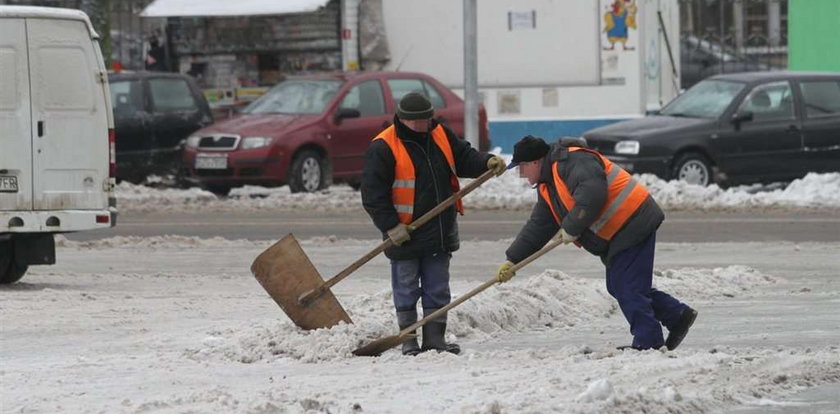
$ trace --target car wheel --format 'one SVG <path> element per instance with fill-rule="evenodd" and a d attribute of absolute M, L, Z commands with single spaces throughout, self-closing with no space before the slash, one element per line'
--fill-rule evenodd
<path fill-rule="evenodd" d="M 706 186 L 712 182 L 711 173 L 712 175 L 711 163 L 705 156 L 699 153 L 689 152 L 680 156 L 675 164 L 673 174 L 674 179 L 697 185 Z"/>
<path fill-rule="evenodd" d="M 291 166 L 289 181 L 290 188 L 292 193 L 305 192 L 314 192 L 326 188 L 326 175 L 325 161 L 317 152 L 308 150 L 300 153 L 294 160 Z"/>
<path fill-rule="evenodd" d="M 0 284 L 10 284 L 19 281 L 25 274 L 29 266 L 20 266 L 15 262 L 13 252 L 13 245 L 11 241 L 6 241 L 4 242 L 0 242 Z"/>

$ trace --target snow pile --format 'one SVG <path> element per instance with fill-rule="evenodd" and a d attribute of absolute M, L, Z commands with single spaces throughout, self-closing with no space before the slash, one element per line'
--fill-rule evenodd
<path fill-rule="evenodd" d="M 754 287 L 766 286 L 781 283 L 779 279 L 762 273 L 752 267 L 737 265 L 733 265 L 721 268 L 689 268 L 654 270 L 654 283 L 656 287 L 679 298 L 688 297 L 695 299 L 711 299 L 721 297 L 735 297 L 755 294 Z"/>
<path fill-rule="evenodd" d="M 350 324 L 341 323 L 328 329 L 302 330 L 287 320 L 269 325 L 256 324 L 244 329 L 240 328 L 209 332 L 200 349 L 189 349 L 184 353 L 189 358 L 199 360 L 220 358 L 245 363 L 250 363 L 262 360 L 288 358 L 310 363 L 316 363 L 352 357 L 352 351 L 376 339 L 396 334 L 390 290 L 373 295 L 362 295 L 354 299 L 346 309 L 354 323 Z"/>
<path fill-rule="evenodd" d="M 577 396 L 576 401 L 581 402 L 594 402 L 600 400 L 605 400 L 614 395 L 614 388 L 611 382 L 605 379 L 599 379 L 590 383 L 585 392 Z"/>
<path fill-rule="evenodd" d="M 126 207 L 142 210 L 145 208 L 155 209 L 155 206 L 166 208 L 168 206 L 183 207 L 193 205 L 199 205 L 211 202 L 218 198 L 212 193 L 198 188 L 181 189 L 167 188 L 157 188 L 137 185 L 124 181 L 115 187 L 115 191 L 119 208 Z"/>
<path fill-rule="evenodd" d="M 485 209 L 489 210 L 522 209 L 528 209 L 532 207 L 537 200 L 538 195 L 537 190 L 533 189 L 526 180 L 518 176 L 518 169 L 514 169 L 506 172 L 504 175 L 490 179 L 464 198 L 463 202 L 466 209 Z M 469 180 L 461 180 L 462 188 Z"/>
<path fill-rule="evenodd" d="M 198 361 L 220 357 L 227 360 L 245 363 L 251 363 L 262 360 L 289 358 L 309 363 L 321 362 L 352 357 L 351 352 L 369 341 L 371 337 L 384 337 L 395 333 L 389 324 L 358 321 L 353 325 L 341 323 L 331 328 L 306 331 L 298 328 L 289 322 L 279 322 L 273 326 L 253 325 L 247 328 L 208 332 L 208 336 L 203 340 L 200 348 L 185 350 L 185 356 Z"/>
<path fill-rule="evenodd" d="M 196 188 L 185 189 L 160 189 L 123 182 L 116 187 L 117 206 L 120 211 L 181 211 L 186 209 L 196 211 L 237 211 L 272 210 L 343 211 L 361 209 L 361 194 L 347 185 L 335 185 L 315 193 L 291 193 L 288 186 L 272 188 L 249 186 L 233 189 L 228 198 L 220 198 L 210 192 Z"/>
<path fill-rule="evenodd" d="M 195 188 L 185 190 L 152 188 L 123 182 L 117 186 L 118 209 L 125 211 L 171 211 L 187 209 L 201 211 L 299 210 L 324 211 L 361 211 L 361 194 L 347 185 L 335 185 L 316 193 L 291 193 L 288 186 L 273 188 L 250 186 L 233 189 L 228 198 L 218 198 L 211 193 Z M 801 208 L 840 209 L 840 173 L 817 174 L 812 173 L 787 185 L 780 183 L 733 187 L 725 190 L 715 185 L 703 187 L 678 181 L 665 181 L 649 174 L 636 176 L 650 191 L 659 204 L 666 210 L 746 210 L 758 208 L 776 208 L 780 209 Z M 464 206 L 469 209 L 490 210 L 504 210 L 529 209 L 537 201 L 537 192 L 518 176 L 517 170 L 511 170 L 502 176 L 490 180 L 464 198 Z M 462 180 L 463 186 L 470 180 Z"/>
<path fill-rule="evenodd" d="M 449 314 L 451 333 L 460 336 L 485 336 L 500 331 L 513 332 L 538 328 L 572 326 L 598 318 L 604 318 L 616 311 L 617 307 L 604 289 L 601 281 L 576 278 L 556 270 L 549 269 L 536 276 L 503 284 L 487 290 L 452 310 Z"/>
<path fill-rule="evenodd" d="M 662 207 L 669 210 L 704 210 L 727 209 L 778 208 L 806 207 L 811 208 L 840 208 L 840 173 L 819 174 L 811 173 L 804 177 L 793 181 L 785 187 L 777 183 L 766 186 L 755 185 L 734 187 L 724 190 L 716 185 L 703 187 L 679 181 L 664 181 L 651 174 L 644 174 L 637 177 L 649 190 L 653 196 Z"/>
<path fill-rule="evenodd" d="M 500 332 L 519 332 L 552 328 L 563 328 L 610 317 L 618 309 L 615 301 L 605 291 L 601 280 L 574 278 L 560 271 L 549 269 L 533 277 L 517 280 L 488 289 L 449 312 L 449 342 L 462 338 L 486 339 Z M 299 329 L 289 321 L 278 322 L 267 326 L 258 324 L 249 327 L 210 332 L 200 348 L 187 350 L 185 355 L 196 360 L 213 359 L 217 358 L 245 363 L 286 358 L 314 363 L 350 358 L 353 350 L 376 339 L 397 334 L 390 289 L 375 294 L 357 296 L 345 307 L 355 324 L 350 325 L 342 323 L 332 328 L 307 331 Z M 746 266 L 731 266 L 726 268 L 708 269 L 670 269 L 656 272 L 660 278 L 670 280 L 665 290 L 687 300 L 710 297 L 728 296 L 774 282 L 774 279 Z"/>

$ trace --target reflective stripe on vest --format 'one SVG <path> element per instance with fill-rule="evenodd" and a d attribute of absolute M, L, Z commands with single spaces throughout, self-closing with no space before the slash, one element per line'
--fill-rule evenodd
<path fill-rule="evenodd" d="M 607 199 L 604 206 L 596 219 L 588 228 L 601 238 L 609 241 L 623 226 L 647 198 L 649 194 L 645 187 L 637 182 L 631 175 L 605 157 L 595 151 L 578 147 L 570 147 L 568 152 L 584 151 L 598 156 L 603 163 L 607 179 Z M 558 173 L 557 162 L 552 165 L 552 171 L 557 194 L 567 214 L 571 211 L 575 204 L 573 196 Z M 556 212 L 550 197 L 547 184 L 540 184 L 540 194 L 550 207 L 556 221 L 561 224 L 562 215 Z"/>
<path fill-rule="evenodd" d="M 392 198 L 400 222 L 406 224 L 411 223 L 413 218 L 415 194 L 415 169 L 404 143 L 398 137 L 393 124 L 380 133 L 374 140 L 383 139 L 391 150 L 396 162 L 395 167 L 395 178 L 392 187 Z M 439 125 L 430 132 L 433 140 L 444 155 L 450 168 L 450 183 L 453 193 L 460 190 L 460 185 L 455 171 L 454 157 L 445 130 Z M 456 210 L 463 215 L 463 206 L 460 199 L 455 204 Z"/>

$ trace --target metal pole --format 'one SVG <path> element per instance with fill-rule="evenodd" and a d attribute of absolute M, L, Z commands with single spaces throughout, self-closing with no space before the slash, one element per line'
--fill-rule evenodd
<path fill-rule="evenodd" d="M 477 0 L 463 0 L 464 47 L 464 90 L 465 110 L 464 114 L 465 138 L 474 148 L 479 148 L 479 127 L 477 71 Z"/>
<path fill-rule="evenodd" d="M 781 31 L 781 5 L 779 0 L 770 0 L 768 6 L 768 27 L 769 47 L 776 47 L 780 45 Z"/>
<path fill-rule="evenodd" d="M 719 0 L 719 17 L 720 31 L 719 35 L 720 39 L 719 41 L 720 51 L 720 61 L 721 73 L 725 73 L 725 51 L 724 47 L 725 41 L 725 21 L 724 0 Z"/>

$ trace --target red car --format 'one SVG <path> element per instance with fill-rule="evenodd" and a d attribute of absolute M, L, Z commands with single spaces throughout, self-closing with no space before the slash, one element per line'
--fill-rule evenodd
<path fill-rule="evenodd" d="M 397 102 L 406 92 L 421 91 L 429 97 L 435 108 L 435 118 L 463 137 L 464 103 L 460 98 L 432 77 L 423 74 L 402 72 L 370 72 L 315 75 L 290 78 L 277 85 L 244 109 L 240 116 L 197 130 L 186 142 L 183 158 L 187 179 L 221 195 L 227 194 L 231 188 L 247 184 L 270 186 L 289 184 L 292 192 L 312 192 L 328 187 L 333 180 L 346 182 L 358 187 L 367 147 L 376 134 L 392 123 Z M 481 105 L 479 127 L 480 151 L 489 150 L 489 142 L 486 111 Z"/>

